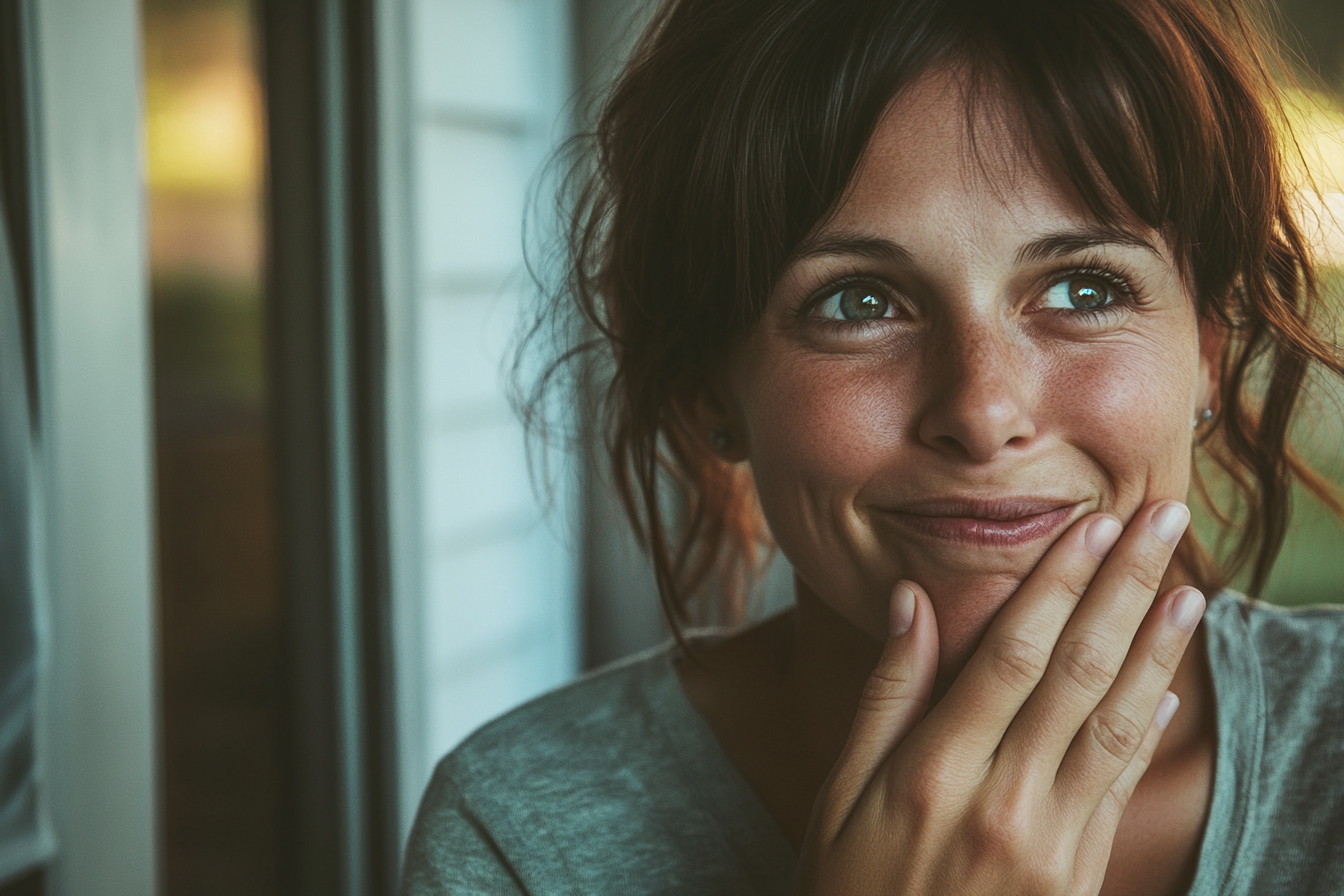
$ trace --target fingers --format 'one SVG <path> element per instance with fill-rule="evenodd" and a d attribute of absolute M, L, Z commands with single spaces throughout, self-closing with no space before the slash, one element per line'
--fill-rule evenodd
<path fill-rule="evenodd" d="M 923 717 L 933 688 L 938 658 L 937 626 L 932 607 L 921 587 L 902 580 L 893 589 L 890 611 L 890 635 L 876 667 L 865 685 L 847 743 L 833 770 L 828 787 L 823 792 L 828 793 L 827 820 L 837 827 L 846 818 L 890 754 Z"/>
<path fill-rule="evenodd" d="M 1123 532 L 1119 521 L 1103 514 L 1093 514 L 1081 519 L 1057 541 L 996 617 L 977 650 L 930 718 L 929 737 L 954 735 L 971 752 L 987 759 L 999 749 L 1002 738 L 1044 675 L 1056 643 L 1101 564 Z"/>
<path fill-rule="evenodd" d="M 1167 726 L 1179 707 L 1179 698 L 1168 690 L 1160 699 L 1142 743 L 1136 753 L 1120 775 L 1107 790 L 1087 822 L 1078 845 L 1076 869 L 1079 876 L 1088 879 L 1078 882 L 1084 884 L 1091 880 L 1101 881 L 1109 860 L 1112 844 L 1122 816 L 1139 782 L 1148 769 Z M 1095 887 L 1081 886 L 1082 890 L 1095 891 Z"/>
<path fill-rule="evenodd" d="M 1167 691 L 1180 660 L 1205 609 L 1205 600 L 1197 589 L 1181 586 L 1164 595 L 1137 633 L 1128 658 L 1109 691 L 1086 720 L 1060 764 L 1054 787 L 1059 797 L 1091 814 L 1105 797 L 1112 781 L 1121 780 L 1131 771 L 1133 755 L 1142 749 L 1140 742 L 1151 718 L 1162 719 Z"/>
<path fill-rule="evenodd" d="M 1130 651 L 1131 643 L 1153 604 L 1153 598 L 1190 517 L 1189 509 L 1173 500 L 1142 509 L 1086 588 L 1086 593 L 1056 642 L 1046 672 L 1005 735 L 1001 751 L 1010 757 L 1035 757 L 1038 767 L 1054 772 L 1086 722 L 1095 735 L 1118 752 L 1116 774 L 1128 763 L 1148 727 L 1154 709 L 1172 677 L 1159 669 L 1151 673 L 1152 659 L 1170 661 L 1173 674 L 1190 634 L 1165 625 L 1149 626 L 1141 649 Z M 1113 686 L 1128 656 L 1151 671 L 1127 683 L 1148 688 L 1143 695 L 1132 695 L 1121 702 Z M 1096 716 L 1104 697 L 1108 698 L 1105 716 Z"/>

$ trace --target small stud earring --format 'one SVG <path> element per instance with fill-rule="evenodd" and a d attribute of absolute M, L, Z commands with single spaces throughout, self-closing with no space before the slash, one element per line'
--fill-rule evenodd
<path fill-rule="evenodd" d="M 1206 424 L 1214 418 L 1214 411 L 1210 408 L 1203 408 L 1198 414 L 1192 426 L 1193 429 L 1197 429 L 1202 425 Z"/>
<path fill-rule="evenodd" d="M 727 428 L 723 426 L 717 426 L 712 429 L 710 436 L 711 447 L 717 453 L 721 453 L 727 450 L 732 444 L 732 440 Z"/>

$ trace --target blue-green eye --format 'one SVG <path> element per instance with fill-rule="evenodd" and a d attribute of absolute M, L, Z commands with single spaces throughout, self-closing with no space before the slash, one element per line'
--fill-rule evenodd
<path fill-rule="evenodd" d="M 1120 299 L 1117 288 L 1100 276 L 1079 274 L 1068 277 L 1051 286 L 1045 293 L 1044 308 L 1081 311 L 1096 311 L 1114 304 Z"/>
<path fill-rule="evenodd" d="M 820 303 L 815 313 L 820 316 L 835 320 L 860 321 L 875 320 L 894 316 L 891 302 L 878 290 L 868 285 L 861 284 L 845 288 L 829 296 Z"/>

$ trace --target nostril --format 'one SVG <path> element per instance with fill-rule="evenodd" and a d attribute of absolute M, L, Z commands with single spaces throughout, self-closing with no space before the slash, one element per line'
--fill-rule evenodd
<path fill-rule="evenodd" d="M 982 463 L 994 459 L 1004 450 L 1019 450 L 1027 447 L 1035 436 L 1035 428 L 1025 407 L 1019 400 L 1000 400 L 990 404 L 983 402 L 948 402 L 930 410 L 921 422 L 920 429 L 921 441 L 939 451 L 971 462 Z"/>
<path fill-rule="evenodd" d="M 956 436 L 944 434 L 936 436 L 932 440 L 934 447 L 944 453 L 955 457 L 960 460 L 976 461 L 977 459 L 973 444 Z"/>

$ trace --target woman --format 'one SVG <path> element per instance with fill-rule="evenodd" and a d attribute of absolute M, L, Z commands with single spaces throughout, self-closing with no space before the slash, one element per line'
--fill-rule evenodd
<path fill-rule="evenodd" d="M 1261 63 L 1234 8 L 1188 0 L 899 0 L 673 0 L 661 10 L 607 104 L 598 133 L 601 166 L 575 219 L 572 294 L 613 353 L 611 458 L 634 522 L 647 540 L 673 625 L 695 615 L 691 597 L 717 572 L 717 610 L 731 613 L 764 548 L 776 543 L 796 569 L 796 607 L 744 632 L 659 651 L 551 694 L 483 729 L 442 763 L 426 795 L 407 856 L 405 892 L 1047 894 L 1331 892 L 1342 882 L 1344 700 L 1331 675 L 1344 665 L 1344 618 L 1329 609 L 1294 614 L 1257 605 L 1221 588 L 1241 563 L 1262 586 L 1283 539 L 1289 476 L 1320 486 L 1290 455 L 1284 433 L 1311 362 L 1338 373 L 1342 365 L 1309 324 L 1317 296 L 1308 252 L 1290 215 Z M 1244 495 L 1227 560 L 1215 564 L 1186 530 L 1195 450 L 1201 447 Z M 671 527 L 661 469 L 669 470 L 686 506 Z"/>

